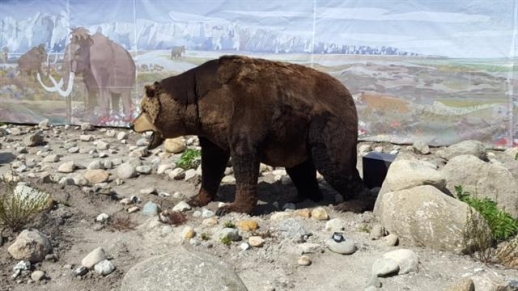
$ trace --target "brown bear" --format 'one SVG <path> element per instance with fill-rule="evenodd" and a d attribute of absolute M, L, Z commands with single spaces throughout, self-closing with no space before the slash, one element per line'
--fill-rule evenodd
<path fill-rule="evenodd" d="M 166 139 L 186 135 L 197 135 L 200 141 L 202 161 L 202 179 L 200 192 L 188 202 L 193 206 L 203 206 L 214 200 L 230 156 L 236 180 L 236 193 L 234 202 L 218 210 L 217 214 L 222 215 L 230 211 L 252 213 L 257 202 L 257 191 L 260 162 L 275 167 L 284 167 L 297 189 L 300 199 L 310 198 L 315 201 L 323 199 L 316 177 L 317 169 L 330 185 L 345 197 L 344 202 L 337 206 L 336 210 L 364 211 L 375 203 L 361 194 L 367 192 L 356 168 L 358 124 L 357 111 L 351 94 L 338 80 L 322 72 L 300 65 L 241 56 L 223 56 L 178 75 L 145 86 L 145 95 L 141 102 L 141 113 L 130 126 L 136 132 L 153 131 L 149 149 L 157 147 Z"/>

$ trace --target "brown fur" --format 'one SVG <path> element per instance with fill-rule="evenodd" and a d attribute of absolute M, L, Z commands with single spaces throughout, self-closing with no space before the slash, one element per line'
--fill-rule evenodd
<path fill-rule="evenodd" d="M 154 134 L 150 147 L 156 147 L 166 138 L 172 138 L 184 135 L 199 135 L 202 151 L 202 185 L 199 194 L 189 202 L 196 206 L 206 205 L 215 198 L 228 158 L 232 156 L 236 185 L 236 197 L 233 203 L 219 210 L 219 214 L 231 211 L 252 213 L 257 201 L 257 182 L 260 163 L 285 167 L 297 188 L 301 199 L 308 198 L 319 201 L 322 197 L 316 178 L 317 168 L 328 182 L 347 199 L 356 197 L 364 188 L 356 168 L 358 123 L 357 113 L 351 94 L 339 81 L 326 74 L 304 66 L 238 56 L 226 56 L 208 62 L 177 76 L 167 78 L 146 87 L 141 106 L 141 112 L 132 125 L 135 131 L 140 132 L 152 130 Z M 341 205 L 340 210 L 364 210 L 356 203 Z"/>

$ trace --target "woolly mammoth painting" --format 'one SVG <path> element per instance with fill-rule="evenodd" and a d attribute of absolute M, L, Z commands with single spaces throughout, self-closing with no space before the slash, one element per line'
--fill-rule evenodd
<path fill-rule="evenodd" d="M 132 117 L 131 92 L 135 85 L 136 71 L 136 66 L 129 52 L 120 45 L 112 41 L 100 33 L 90 34 L 86 28 L 80 27 L 72 29 L 70 42 L 66 47 L 61 71 L 62 79 L 57 82 L 52 76 L 48 77 L 54 86 L 48 86 L 42 82 L 41 78 L 38 74 L 38 79 L 45 90 L 58 93 L 64 97 L 69 97 L 74 87 L 74 82 L 77 75 L 81 75 L 87 91 L 87 103 L 84 120 L 103 124 L 114 118 L 129 121 Z M 120 101 L 122 101 L 123 112 L 120 112 Z M 97 105 L 99 109 L 98 114 L 94 113 Z"/>

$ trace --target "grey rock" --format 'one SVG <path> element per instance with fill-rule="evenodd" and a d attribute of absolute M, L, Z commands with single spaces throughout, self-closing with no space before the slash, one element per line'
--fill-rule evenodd
<path fill-rule="evenodd" d="M 415 141 L 412 146 L 413 150 L 418 153 L 423 154 L 428 154 L 430 153 L 430 149 L 428 145 L 425 142 L 421 141 Z"/>
<path fill-rule="evenodd" d="M 234 228 L 224 228 L 219 231 L 218 230 L 217 236 L 220 240 L 223 239 L 229 239 L 233 241 L 237 241 L 241 240 L 241 236 L 239 234 L 238 230 Z"/>
<path fill-rule="evenodd" d="M 83 258 L 81 262 L 82 266 L 87 267 L 85 268 L 91 269 L 98 263 L 106 259 L 106 256 L 103 248 L 99 247 L 90 252 L 85 258 Z"/>
<path fill-rule="evenodd" d="M 149 144 L 149 140 L 146 138 L 142 138 L 136 141 L 136 145 L 139 147 L 143 147 L 148 145 Z"/>
<path fill-rule="evenodd" d="M 31 273 L 31 279 L 36 282 L 40 281 L 44 279 L 45 279 L 45 272 L 40 270 L 37 270 Z"/>
<path fill-rule="evenodd" d="M 95 138 L 91 135 L 86 135 L 82 134 L 81 136 L 80 134 L 80 140 L 83 141 L 87 142 L 95 140 L 93 139 Z"/>
<path fill-rule="evenodd" d="M 175 211 L 183 212 L 191 209 L 191 207 L 187 202 L 183 201 L 182 201 L 175 205 L 172 210 Z"/>
<path fill-rule="evenodd" d="M 396 246 L 398 244 L 399 240 L 398 236 L 395 234 L 390 234 L 383 238 L 383 243 L 388 246 Z"/>
<path fill-rule="evenodd" d="M 49 155 L 45 157 L 42 161 L 42 162 L 47 163 L 54 163 L 59 161 L 60 159 L 60 155 L 56 154 L 49 154 Z"/>
<path fill-rule="evenodd" d="M 96 143 L 96 148 L 99 150 L 105 150 L 109 149 L 110 146 L 109 143 L 106 142 L 102 140 L 98 140 Z"/>
<path fill-rule="evenodd" d="M 384 236 L 386 232 L 385 228 L 381 225 L 377 224 L 375 224 L 372 228 L 370 232 L 370 238 L 373 240 L 377 240 Z"/>
<path fill-rule="evenodd" d="M 111 261 L 105 259 L 101 261 L 94 266 L 95 271 L 100 274 L 104 276 L 105 276 L 111 273 L 115 270 L 115 267 Z"/>
<path fill-rule="evenodd" d="M 47 237 L 37 230 L 33 229 L 29 229 L 21 232 L 18 236 L 14 242 L 8 249 L 9 254 L 15 259 L 20 260 L 28 260 L 32 262 L 38 262 L 43 261 L 45 257 L 52 249 L 51 243 Z"/>
<path fill-rule="evenodd" d="M 444 159 L 449 160 L 456 156 L 463 155 L 471 155 L 475 156 L 481 160 L 487 161 L 487 152 L 485 147 L 480 141 L 472 140 L 466 140 L 450 146 L 442 150 L 436 151 L 436 155 Z"/>
<path fill-rule="evenodd" d="M 464 230 L 468 219 L 479 222 L 480 231 L 486 232 L 490 231 L 486 223 L 477 212 L 464 203 L 443 193 L 432 186 L 426 185 L 403 190 L 386 193 L 378 197 L 374 210 L 374 214 L 378 220 L 389 232 L 397 235 L 408 242 L 438 250 L 443 250 L 457 252 L 466 252 L 471 249 L 472 240 L 464 236 Z"/>
<path fill-rule="evenodd" d="M 86 274 L 87 272 L 88 274 L 88 268 L 83 266 L 80 266 L 74 270 L 74 274 L 77 276 L 82 276 Z"/>
<path fill-rule="evenodd" d="M 397 273 L 399 271 L 399 267 L 398 263 L 394 260 L 389 258 L 380 258 L 382 259 L 378 259 L 373 263 L 372 268 L 372 273 L 377 276 L 379 277 L 383 277 Z"/>
<path fill-rule="evenodd" d="M 125 140 L 127 139 L 129 134 L 126 132 L 119 132 L 117 135 L 117 140 L 122 141 L 120 140 Z"/>
<path fill-rule="evenodd" d="M 84 131 L 93 131 L 95 128 L 93 124 L 89 123 L 81 123 L 80 126 L 81 130 Z"/>
<path fill-rule="evenodd" d="M 425 161 L 409 160 L 396 160 L 391 165 L 387 173 L 387 175 L 380 191 L 380 196 L 384 193 L 405 189 L 408 189 L 416 186 L 427 185 L 431 185 L 439 189 L 445 189 L 446 181 L 441 172 L 436 170 L 434 165 Z"/>
<path fill-rule="evenodd" d="M 417 254 L 413 251 L 408 249 L 400 249 L 396 250 L 384 254 L 382 258 L 391 259 L 396 261 L 399 267 L 399 274 L 406 274 L 412 272 L 418 272 L 418 263 L 419 263 Z"/>
<path fill-rule="evenodd" d="M 442 170 L 443 176 L 447 178 L 447 189 L 456 197 L 455 186 L 461 185 L 464 191 L 468 191 L 473 195 L 480 198 L 488 198 L 494 201 L 500 209 L 504 209 L 516 219 L 518 218 L 518 182 L 509 170 L 503 166 L 498 164 L 487 163 L 472 155 L 460 155 L 451 159 Z"/>
<path fill-rule="evenodd" d="M 37 132 L 26 137 L 24 141 L 24 144 L 29 147 L 39 146 L 44 144 L 44 138 L 41 132 L 37 131 L 39 132 Z"/>
<path fill-rule="evenodd" d="M 347 255 L 349 255 L 355 253 L 357 249 L 355 244 L 353 240 L 349 239 L 345 239 L 344 241 L 338 242 L 332 239 L 329 239 L 325 241 L 327 248 L 333 252 L 340 254 Z"/>
<path fill-rule="evenodd" d="M 138 174 L 137 173 L 135 166 L 127 162 L 122 164 L 117 167 L 117 176 L 121 179 L 126 179 L 134 177 Z"/>
<path fill-rule="evenodd" d="M 136 167 L 136 171 L 141 174 L 150 174 L 152 170 L 152 167 L 148 165 L 144 165 Z"/>
<path fill-rule="evenodd" d="M 282 220 L 279 225 L 279 230 L 284 237 L 295 240 L 300 240 L 304 241 L 306 237 L 307 238 L 313 234 L 305 228 L 302 223 L 301 223 L 295 218 L 287 218 L 289 219 Z"/>
<path fill-rule="evenodd" d="M 73 161 L 68 161 L 62 164 L 58 167 L 57 171 L 61 173 L 72 173 L 76 168 L 75 162 Z"/>
<path fill-rule="evenodd" d="M 179 247 L 171 250 L 171 253 L 147 259 L 131 268 L 126 274 L 121 283 L 121 290 L 130 291 L 182 291 L 186 290 L 195 291 L 217 290 L 238 291 L 247 291 L 246 287 L 239 277 L 230 266 L 216 258 L 207 254 L 200 252 L 191 252 L 184 248 Z"/>
<path fill-rule="evenodd" d="M 147 216 L 154 216 L 158 215 L 159 209 L 158 205 L 150 201 L 146 203 L 142 209 L 142 213 Z"/>

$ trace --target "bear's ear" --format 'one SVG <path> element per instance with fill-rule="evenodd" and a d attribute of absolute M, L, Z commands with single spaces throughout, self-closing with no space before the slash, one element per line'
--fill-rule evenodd
<path fill-rule="evenodd" d="M 145 92 L 147 97 L 150 98 L 154 97 L 155 95 L 155 90 L 154 86 L 150 85 L 146 85 L 145 88 Z"/>

